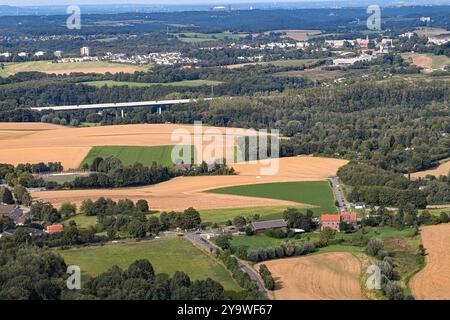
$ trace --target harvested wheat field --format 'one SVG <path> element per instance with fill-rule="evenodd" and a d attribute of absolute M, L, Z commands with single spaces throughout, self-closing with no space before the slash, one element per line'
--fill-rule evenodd
<path fill-rule="evenodd" d="M 442 225 L 426 226 L 421 228 L 422 241 L 427 253 L 426 260 L 426 267 L 413 277 L 410 283 L 410 287 L 413 294 L 416 299 L 436 300 L 450 300 L 450 294 L 450 224 L 440 224 Z"/>
<path fill-rule="evenodd" d="M 342 252 L 337 253 L 326 253 L 308 256 L 268 261 L 264 262 L 271 272 L 274 278 L 276 285 L 273 295 L 276 300 L 360 300 L 364 299 L 360 286 L 361 265 L 358 259 L 350 253 Z"/>
<path fill-rule="evenodd" d="M 428 175 L 432 175 L 438 177 L 442 175 L 448 175 L 450 172 L 450 160 L 449 160 L 445 162 L 444 162 L 437 167 L 432 169 L 422 171 L 411 174 L 411 177 L 416 178 L 423 178 L 427 176 Z"/>
<path fill-rule="evenodd" d="M 312 38 L 321 34 L 321 30 L 278 30 L 275 32 L 283 32 L 287 35 L 284 37 L 290 38 L 297 41 L 306 41 Z"/>
<path fill-rule="evenodd" d="M 102 196 L 111 198 L 116 200 L 126 198 L 136 201 L 140 199 L 147 199 L 153 209 L 160 210 L 183 210 L 189 207 L 200 209 L 230 208 L 237 207 L 276 206 L 291 205 L 296 206 L 300 205 L 294 202 L 271 199 L 220 194 L 204 193 L 206 190 L 232 186 L 262 183 L 300 181 L 314 181 L 323 180 L 335 174 L 340 166 L 345 165 L 348 161 L 328 158 L 301 157 L 279 158 L 279 172 L 275 175 L 259 175 L 260 164 L 233 164 L 239 174 L 232 176 L 212 176 L 180 177 L 155 185 L 132 188 L 78 190 L 33 192 L 32 196 L 36 199 L 50 202 L 57 206 L 64 202 L 70 201 L 78 204 L 87 199 L 95 199 Z"/>
<path fill-rule="evenodd" d="M 60 69 L 45 71 L 45 73 L 52 74 L 62 75 L 67 74 L 79 72 L 77 73 L 87 73 L 104 74 L 109 73 L 113 74 L 122 73 L 127 73 L 131 74 L 135 72 L 137 70 L 136 69 L 132 67 L 122 66 L 110 66 L 106 67 L 96 67 L 77 69 Z"/>
<path fill-rule="evenodd" d="M 190 142 L 194 132 L 194 127 L 190 125 L 160 124 L 144 124 L 90 127 L 82 128 L 76 128 L 52 125 L 41 123 L 0 123 L 0 163 L 8 163 L 12 164 L 25 163 L 60 161 L 66 169 L 78 168 L 80 164 L 91 148 L 95 146 L 149 146 L 176 145 L 180 141 L 172 139 L 172 133 L 178 130 L 182 130 L 180 137 Z M 213 128 L 221 133 L 234 128 Z M 203 126 L 203 133 L 207 136 L 207 131 L 213 127 Z"/>

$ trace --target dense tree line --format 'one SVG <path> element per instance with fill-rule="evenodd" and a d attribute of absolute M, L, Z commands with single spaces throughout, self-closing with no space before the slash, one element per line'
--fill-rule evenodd
<path fill-rule="evenodd" d="M 221 260 L 227 269 L 231 272 L 232 276 L 237 282 L 245 291 L 238 293 L 240 294 L 234 298 L 241 299 L 248 299 L 255 300 L 260 299 L 265 297 L 258 290 L 258 286 L 250 277 L 247 273 L 241 270 L 238 260 L 233 256 L 229 250 L 224 251 L 217 251 L 216 254 L 217 258 Z"/>
<path fill-rule="evenodd" d="M 202 225 L 200 213 L 193 208 L 189 208 L 181 212 L 163 212 L 158 215 L 148 215 L 150 211 L 149 205 L 146 200 L 141 199 L 135 203 L 128 199 L 122 199 L 116 202 L 109 198 L 101 197 L 94 201 L 90 199 L 83 201 L 80 208 L 80 213 L 89 216 L 97 216 L 97 222 L 96 228 L 98 232 L 106 231 L 109 238 L 114 239 L 120 234 L 124 233 L 135 238 L 143 238 L 149 236 L 154 236 L 163 231 L 179 228 L 185 230 L 199 229 Z"/>
<path fill-rule="evenodd" d="M 280 246 L 259 249 L 254 251 L 249 251 L 246 256 L 246 259 L 250 261 L 255 263 L 268 260 L 294 256 L 299 256 L 304 255 L 315 252 L 317 250 L 315 244 L 312 242 L 296 243 L 292 241 L 286 241 Z"/>
<path fill-rule="evenodd" d="M 259 273 L 262 279 L 263 279 L 264 285 L 268 290 L 274 290 L 275 288 L 275 282 L 270 271 L 266 265 L 265 264 L 261 264 L 259 268 Z"/>
<path fill-rule="evenodd" d="M 447 203 L 450 199 L 450 185 L 448 176 L 442 176 L 439 178 L 434 178 L 415 180 L 410 180 L 402 174 L 386 170 L 364 163 L 351 162 L 351 163 L 339 169 L 338 174 L 342 181 L 350 187 L 348 194 L 348 200 L 352 202 L 365 202 L 366 204 L 378 206 L 393 206 L 398 207 L 403 206 L 409 203 L 414 205 L 419 208 L 423 208 L 428 204 L 438 204 Z"/>
<path fill-rule="evenodd" d="M 362 219 L 361 224 L 362 227 L 368 226 L 371 227 L 382 227 L 386 226 L 398 228 L 410 227 L 414 227 L 422 225 L 431 225 L 449 222 L 449 214 L 444 211 L 438 216 L 434 216 L 427 210 L 423 210 L 420 214 L 413 204 L 407 204 L 398 208 L 398 211 L 394 211 L 388 210 L 384 207 L 374 208 L 370 210 L 369 214 Z"/>
<path fill-rule="evenodd" d="M 103 299 L 126 300 L 222 300 L 228 298 L 221 284 L 211 279 L 193 281 L 183 272 L 175 272 L 171 277 L 165 274 L 156 274 L 152 265 L 148 260 L 138 260 L 134 262 L 125 270 L 115 266 L 95 277 L 88 277 L 83 283 L 81 290 L 69 291 L 66 286 L 67 266 L 63 258 L 51 251 L 30 245 L 19 244 L 14 237 L 10 239 L 0 239 L 0 249 L 2 253 L 0 257 L 0 300 L 56 300 L 71 299 L 90 300 Z"/>
<path fill-rule="evenodd" d="M 414 298 L 410 295 L 406 295 L 403 285 L 400 281 L 400 277 L 398 273 L 395 269 L 395 261 L 384 248 L 384 244 L 382 240 L 377 238 L 371 238 L 366 247 L 366 253 L 371 256 L 378 258 L 380 261 L 376 265 L 380 271 L 380 279 L 376 278 L 375 281 L 381 281 L 381 290 L 386 297 L 390 300 L 409 300 Z"/>

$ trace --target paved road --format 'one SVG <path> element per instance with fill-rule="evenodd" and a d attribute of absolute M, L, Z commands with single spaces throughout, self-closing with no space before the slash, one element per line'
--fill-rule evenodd
<path fill-rule="evenodd" d="M 338 202 L 339 206 L 339 212 L 348 211 L 348 207 L 346 203 L 345 198 L 339 184 L 339 178 L 337 177 L 332 177 L 330 180 L 332 185 L 333 193 L 334 191 L 335 198 Z"/>
<path fill-rule="evenodd" d="M 185 233 L 186 237 L 195 243 L 201 246 L 207 251 L 211 253 L 218 247 L 209 241 L 204 238 L 199 234 L 193 233 L 195 232 Z M 238 259 L 237 258 L 239 267 L 242 271 L 248 274 L 252 280 L 256 282 L 258 286 L 260 291 L 266 293 L 266 288 L 265 290 L 264 284 L 262 280 L 254 269 L 247 265 L 243 262 Z"/>

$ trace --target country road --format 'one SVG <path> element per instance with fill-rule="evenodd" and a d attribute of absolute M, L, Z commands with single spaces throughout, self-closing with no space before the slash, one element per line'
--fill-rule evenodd
<path fill-rule="evenodd" d="M 331 178 L 330 179 L 332 186 L 333 192 L 335 196 L 335 198 L 338 202 L 339 206 L 338 205 L 339 212 L 346 212 L 348 211 L 348 207 L 346 203 L 345 198 L 343 194 L 342 190 L 339 183 L 339 178 L 336 176 Z"/>
<path fill-rule="evenodd" d="M 216 245 L 205 239 L 199 234 L 192 232 L 190 232 L 185 234 L 186 237 L 193 242 L 203 248 L 210 253 L 214 252 L 215 249 L 220 249 Z M 261 292 L 267 293 L 262 280 L 256 271 L 252 268 L 237 258 L 239 267 L 242 271 L 248 274 L 251 279 L 257 283 L 258 287 Z"/>

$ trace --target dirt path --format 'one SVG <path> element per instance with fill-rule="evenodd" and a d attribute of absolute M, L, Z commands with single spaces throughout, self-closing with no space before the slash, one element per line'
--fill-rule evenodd
<path fill-rule="evenodd" d="M 364 299 L 363 295 L 361 291 L 359 278 L 361 273 L 361 265 L 358 259 L 350 253 L 341 252 L 339 253 L 328 253 L 313 255 L 309 256 L 275 260 L 264 262 L 271 272 L 276 282 L 276 289 L 274 292 L 274 298 L 278 300 L 344 300 L 353 299 L 360 300 Z"/>
<path fill-rule="evenodd" d="M 416 299 L 437 300 L 450 300 L 450 224 L 442 224 L 440 225 L 422 227 L 421 234 L 423 244 L 427 251 L 426 262 L 426 266 L 411 280 L 410 285 L 413 294 Z"/>

